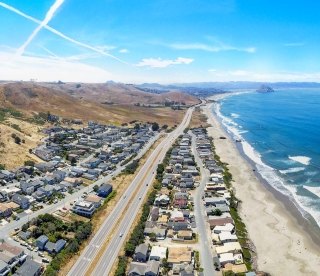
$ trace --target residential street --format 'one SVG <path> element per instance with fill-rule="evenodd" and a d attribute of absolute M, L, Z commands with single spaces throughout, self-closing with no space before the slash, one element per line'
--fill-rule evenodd
<path fill-rule="evenodd" d="M 195 161 L 200 168 L 201 179 L 199 187 L 197 187 L 196 192 L 194 199 L 195 204 L 194 205 L 194 209 L 197 225 L 199 237 L 200 247 L 201 248 L 200 253 L 200 258 L 201 264 L 204 270 L 203 272 L 205 276 L 209 276 L 216 275 L 216 272 L 214 268 L 213 261 L 213 247 L 210 236 L 209 238 L 210 233 L 210 229 L 208 224 L 206 220 L 207 216 L 206 215 L 202 197 L 204 193 L 205 186 L 209 179 L 210 174 L 208 170 L 204 168 L 204 165 L 196 149 L 196 139 L 195 135 L 190 132 L 192 139 L 192 151 L 195 157 Z"/>

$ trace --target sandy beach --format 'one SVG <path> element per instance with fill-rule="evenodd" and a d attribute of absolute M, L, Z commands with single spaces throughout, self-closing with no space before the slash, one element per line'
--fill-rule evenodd
<path fill-rule="evenodd" d="M 258 259 L 258 269 L 277 276 L 294 275 L 320 275 L 320 245 L 315 243 L 310 236 L 301 225 L 301 222 L 288 211 L 286 206 L 274 196 L 274 194 L 267 189 L 254 173 L 250 164 L 240 153 L 235 144 L 227 134 L 211 111 L 211 103 L 202 109 L 207 115 L 212 126 L 209 129 L 209 133 L 214 139 L 217 154 L 220 156 L 222 161 L 228 163 L 231 174 L 232 173 L 234 181 L 233 185 L 236 191 L 236 195 L 242 202 L 240 208 L 240 214 L 244 222 L 247 226 L 249 236 L 256 248 Z M 224 136 L 228 139 L 219 139 L 220 136 Z"/>

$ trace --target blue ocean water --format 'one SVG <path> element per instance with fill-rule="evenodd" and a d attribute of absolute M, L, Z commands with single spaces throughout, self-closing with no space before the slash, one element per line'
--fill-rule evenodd
<path fill-rule="evenodd" d="M 277 190 L 291 198 L 303 214 L 311 214 L 320 227 L 320 90 L 291 90 L 280 90 L 273 93 L 261 93 L 253 92 L 237 94 L 223 99 L 214 107 L 216 112 L 233 138 L 242 140 L 241 145 L 245 154 L 253 161 L 257 170 L 264 179 Z"/>

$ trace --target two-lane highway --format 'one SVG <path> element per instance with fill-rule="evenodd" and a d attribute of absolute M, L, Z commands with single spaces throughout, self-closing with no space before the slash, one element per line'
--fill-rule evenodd
<path fill-rule="evenodd" d="M 194 109 L 189 107 L 182 122 L 175 130 L 168 134 L 166 138 L 160 143 L 148 158 L 143 166 L 129 186 L 122 197 L 122 200 L 118 202 L 108 217 L 79 258 L 76 263 L 67 275 L 73 276 L 88 275 L 90 269 L 91 275 L 108 275 L 116 259 L 134 220 L 135 220 L 144 199 L 148 192 L 148 189 L 151 185 L 153 181 L 157 167 L 163 160 L 167 151 L 172 145 L 177 138 L 189 124 L 193 110 Z M 107 242 L 105 249 L 102 245 Z"/>

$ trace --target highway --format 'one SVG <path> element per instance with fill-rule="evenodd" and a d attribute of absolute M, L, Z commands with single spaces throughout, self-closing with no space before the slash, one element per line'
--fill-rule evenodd
<path fill-rule="evenodd" d="M 95 266 L 90 271 L 90 275 L 100 276 L 101 275 L 109 275 L 113 265 L 116 260 L 122 246 L 126 239 L 126 237 L 131 228 L 133 223 L 136 218 L 155 176 L 156 168 L 163 160 L 167 151 L 172 145 L 177 138 L 189 124 L 192 114 L 194 108 L 189 108 L 186 113 L 180 125 L 175 130 L 168 134 L 166 138 L 160 143 L 148 158 L 145 163 L 127 189 L 123 195 L 122 200 L 118 202 L 110 214 L 79 258 L 68 274 L 70 276 L 89 275 L 88 269 L 91 269 L 92 262 L 95 261 Z M 102 246 L 107 240 L 106 248 Z"/>
<path fill-rule="evenodd" d="M 26 223 L 30 220 L 42 214 L 48 213 L 52 213 L 59 209 L 63 207 L 67 204 L 81 197 L 82 193 L 91 191 L 94 185 L 100 185 L 111 180 L 115 176 L 119 174 L 124 169 L 126 165 L 122 166 L 118 163 L 117 169 L 109 175 L 103 177 L 99 179 L 93 183 L 74 193 L 66 196 L 64 199 L 55 204 L 49 205 L 45 205 L 44 208 L 23 217 L 17 221 L 12 221 L 6 225 L 0 226 L 0 237 L 5 240 L 9 238 L 11 232 L 13 232 L 15 228 L 21 227 L 22 225 Z M 159 137 L 159 134 L 150 140 L 138 154 L 134 159 L 138 159 L 142 157 L 154 143 Z"/>
<path fill-rule="evenodd" d="M 204 276 L 211 276 L 215 274 L 215 268 L 214 270 L 212 251 L 213 251 L 213 247 L 209 230 L 209 225 L 206 221 L 207 216 L 202 198 L 204 194 L 205 186 L 209 179 L 210 174 L 208 170 L 205 168 L 203 163 L 196 149 L 196 138 L 194 134 L 191 134 L 192 138 L 192 151 L 195 158 L 195 161 L 200 168 L 201 179 L 199 187 L 197 187 L 196 193 L 194 199 L 194 209 L 198 232 L 201 251 L 200 252 L 200 258 L 203 269 Z"/>

